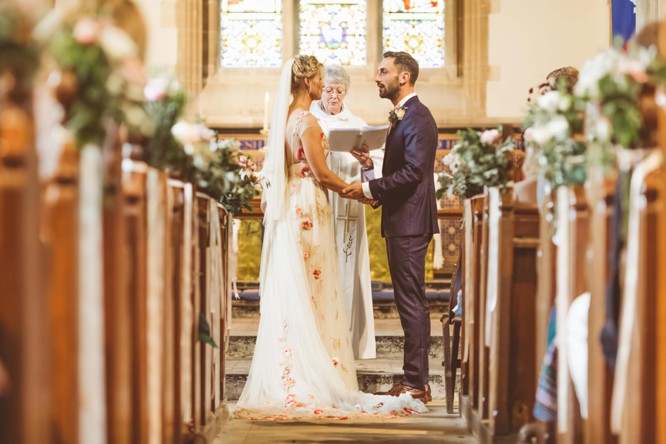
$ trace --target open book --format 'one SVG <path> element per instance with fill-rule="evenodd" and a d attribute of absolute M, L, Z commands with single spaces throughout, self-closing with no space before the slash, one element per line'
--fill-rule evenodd
<path fill-rule="evenodd" d="M 329 130 L 328 139 L 331 151 L 342 152 L 348 152 L 364 144 L 371 150 L 379 149 L 383 147 L 387 136 L 388 124 L 381 126 L 366 126 L 362 128 L 334 128 Z"/>

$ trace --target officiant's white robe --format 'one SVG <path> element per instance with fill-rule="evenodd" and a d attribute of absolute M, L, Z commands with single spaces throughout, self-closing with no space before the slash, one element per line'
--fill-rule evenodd
<path fill-rule="evenodd" d="M 350 326 L 351 338 L 355 359 L 371 359 L 376 357 L 376 348 L 372 298 L 370 267 L 364 205 L 356 201 L 342 198 L 337 193 L 329 192 L 329 198 L 333 211 L 338 260 L 338 268 L 340 279 L 340 286 L 344 294 L 344 299 Z M 310 111 L 317 119 L 327 138 L 330 128 L 361 128 L 367 125 L 364 121 L 351 113 L 345 106 L 338 115 L 329 115 L 323 109 L 320 101 L 313 101 Z M 327 158 L 327 163 L 332 172 L 348 183 L 356 183 L 361 181 L 361 170 L 358 162 L 350 153 L 331 152 Z M 380 176 L 383 159 L 383 150 L 374 150 L 370 152 L 374 163 L 375 174 Z"/>

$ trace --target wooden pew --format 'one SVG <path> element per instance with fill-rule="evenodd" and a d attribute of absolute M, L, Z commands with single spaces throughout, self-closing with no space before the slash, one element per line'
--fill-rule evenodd
<path fill-rule="evenodd" d="M 658 195 L 662 205 L 657 221 L 658 227 L 655 241 L 656 251 L 655 263 L 658 270 L 666 270 L 666 209 L 664 208 L 666 196 L 666 162 L 662 161 L 661 176 L 661 181 L 657 183 Z M 659 273 L 656 282 L 657 303 L 656 307 L 657 319 L 657 326 L 656 337 L 659 344 L 666 344 L 666 273 Z M 657 397 L 656 418 L 666 418 L 666 381 L 662 378 L 658 378 L 655 387 Z M 666 114 L 663 107 L 657 107 L 658 129 L 658 144 L 664 158 L 666 158 Z M 666 375 L 666 348 L 662 346 L 657 349 L 656 361 L 657 375 Z M 659 42 L 660 54 L 663 58 L 666 53 L 666 27 L 662 23 L 659 30 Z M 666 442 L 666 421 L 658 421 L 656 433 L 657 442 Z"/>
<path fill-rule="evenodd" d="M 126 236 L 125 243 L 128 275 L 126 291 L 132 303 L 130 310 L 131 316 L 131 335 L 132 339 L 131 354 L 131 368 L 132 380 L 131 399 L 133 423 L 132 428 L 132 443 L 148 442 L 148 426 L 150 413 L 148 409 L 146 389 L 148 385 L 147 361 L 148 347 L 146 335 L 147 309 L 146 305 L 147 291 L 147 218 L 146 177 L 148 169 L 146 164 L 142 162 L 136 151 L 123 161 L 123 167 L 122 190 L 125 202 L 124 209 L 124 215 L 126 227 Z"/>
<path fill-rule="evenodd" d="M 132 386 L 132 334 L 131 312 L 132 302 L 127 287 L 128 272 L 125 261 L 127 252 L 125 242 L 127 236 L 124 212 L 125 199 L 122 193 L 122 152 L 120 144 L 120 134 L 116 128 L 112 128 L 112 132 L 107 139 L 109 143 L 104 147 L 105 152 L 103 219 L 104 281 L 104 295 L 106 350 L 107 435 L 108 442 L 131 442 L 133 421 L 131 400 Z"/>
<path fill-rule="evenodd" d="M 498 275 L 498 292 L 497 305 L 494 315 L 494 331 L 490 353 L 490 431 L 497 436 L 515 433 L 533 418 L 531 412 L 535 397 L 534 368 L 529 364 L 535 360 L 535 334 L 536 324 L 534 320 L 536 297 L 536 256 L 538 243 L 539 223 L 537 208 L 518 204 L 513 207 L 509 195 L 502 204 L 499 232 L 498 265 L 495 269 Z"/>
<path fill-rule="evenodd" d="M 590 444 L 597 443 L 613 443 L 617 441 L 610 431 L 610 408 L 613 379 L 613 373 L 606 363 L 602 351 L 600 339 L 600 334 L 606 319 L 606 290 L 609 278 L 608 257 L 611 241 L 610 223 L 611 211 L 614 199 L 614 179 L 609 178 L 594 184 L 588 188 L 588 198 L 590 210 L 590 242 L 591 254 L 588 254 L 588 271 L 590 294 L 590 305 L 588 325 L 588 417 L 585 423 L 585 442 Z"/>
<path fill-rule="evenodd" d="M 658 304 L 657 294 L 658 276 L 665 271 L 657 268 L 658 253 L 655 240 L 659 237 L 659 224 L 663 206 L 663 197 L 660 193 L 662 164 L 661 151 L 651 151 L 633 170 L 630 188 L 626 252 L 626 262 L 620 319 L 619 340 L 611 409 L 611 427 L 618 435 L 618 443 L 657 442 L 658 418 L 656 414 L 659 402 L 655 388 L 662 376 L 657 373 L 657 363 L 655 359 L 663 345 L 658 346 L 657 310 Z"/>
<path fill-rule="evenodd" d="M 535 359 L 535 327 L 534 317 L 536 298 L 536 255 L 539 231 L 539 219 L 537 209 L 520 204 L 514 206 L 511 193 L 501 194 L 496 190 L 491 190 L 484 198 L 484 218 L 478 229 L 481 240 L 476 258 L 473 244 L 471 257 L 465 259 L 466 288 L 471 296 L 477 294 L 471 286 L 478 282 L 480 298 L 466 298 L 465 312 L 474 320 L 465 317 L 466 335 L 476 337 L 469 345 L 470 394 L 467 403 L 466 415 L 468 423 L 482 442 L 494 442 L 518 431 L 520 427 L 530 420 L 536 384 L 535 369 L 531 364 Z M 466 254 L 475 239 L 466 231 Z M 478 403 L 476 408 L 470 407 L 474 390 L 477 390 Z M 466 218 L 471 219 L 472 211 L 471 202 L 466 209 Z M 470 275 L 476 267 L 480 277 L 470 279 Z M 478 357 L 478 364 L 471 362 Z"/>
<path fill-rule="evenodd" d="M 566 336 L 566 319 L 571 302 L 580 295 L 589 290 L 585 268 L 586 258 L 589 242 L 589 210 L 582 185 L 557 188 L 557 233 L 559 240 L 557 255 L 557 293 L 556 297 L 557 317 L 557 343 L 558 351 L 557 376 L 558 386 L 557 390 L 558 406 L 558 443 L 576 443 L 582 441 L 582 418 L 570 375 L 563 341 Z"/>
<path fill-rule="evenodd" d="M 48 310 L 49 306 L 44 287 L 43 255 L 39 231 L 41 216 L 32 113 L 32 93 L 28 91 L 5 90 L 0 100 L 0 359 L 9 379 L 5 393 L 0 393 L 0 441 L 16 443 L 25 442 L 48 442 L 52 439 L 51 428 L 54 424 L 51 419 L 52 405 L 48 402 L 51 395 L 49 363 L 51 351 L 47 328 Z"/>
<path fill-rule="evenodd" d="M 462 379 L 467 379 L 468 395 L 461 399 L 461 410 L 469 425 L 473 422 L 473 410 L 479 407 L 479 380 L 480 374 L 478 341 L 480 320 L 479 315 L 480 271 L 481 261 L 482 219 L 484 200 L 483 196 L 477 196 L 464 201 L 464 250 L 463 277 L 464 281 L 463 316 L 463 362 L 462 366 L 465 373 Z"/>

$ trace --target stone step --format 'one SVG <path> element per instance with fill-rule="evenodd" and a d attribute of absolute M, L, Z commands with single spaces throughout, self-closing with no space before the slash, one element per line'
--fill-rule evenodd
<path fill-rule="evenodd" d="M 403 373 L 401 362 L 394 360 L 377 359 L 373 360 L 356 360 L 359 389 L 364 392 L 371 393 L 387 391 L 395 384 L 400 382 Z M 229 358 L 226 362 L 225 392 L 227 401 L 234 401 L 239 398 L 247 379 L 251 362 L 249 359 L 234 360 Z M 430 376 L 429 381 L 431 388 L 433 400 L 445 400 L 444 379 L 444 371 L 440 360 L 430 359 Z"/>
<path fill-rule="evenodd" d="M 377 359 L 401 359 L 403 355 L 404 345 L 404 336 L 392 335 L 376 335 Z M 229 344 L 226 355 L 229 359 L 248 359 L 252 357 L 256 341 L 256 335 L 252 334 L 240 335 L 231 334 Z M 442 337 L 441 326 L 431 337 L 431 346 L 429 355 L 431 359 L 438 359 L 441 361 L 443 354 Z"/>

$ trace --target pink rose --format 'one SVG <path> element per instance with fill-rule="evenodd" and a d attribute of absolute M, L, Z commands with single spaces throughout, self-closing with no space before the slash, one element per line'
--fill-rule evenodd
<path fill-rule="evenodd" d="M 311 172 L 311 168 L 309 166 L 305 165 L 299 169 L 298 175 L 302 178 L 309 177 Z"/>
<path fill-rule="evenodd" d="M 487 145 L 491 145 L 498 141 L 500 137 L 500 132 L 496 129 L 490 129 L 492 130 L 487 130 L 482 133 L 480 137 L 480 139 L 482 143 Z"/>
<path fill-rule="evenodd" d="M 297 160 L 302 160 L 304 157 L 304 149 L 301 145 L 297 150 L 295 156 Z"/>
<path fill-rule="evenodd" d="M 101 32 L 101 28 L 100 24 L 96 21 L 90 18 L 86 17 L 78 21 L 73 31 L 73 35 L 77 42 L 83 45 L 90 45 L 96 43 L 98 40 Z"/>
<path fill-rule="evenodd" d="M 150 80 L 147 84 L 144 89 L 144 95 L 147 101 L 160 101 L 166 97 L 169 84 L 168 80 L 164 78 L 156 78 Z"/>

